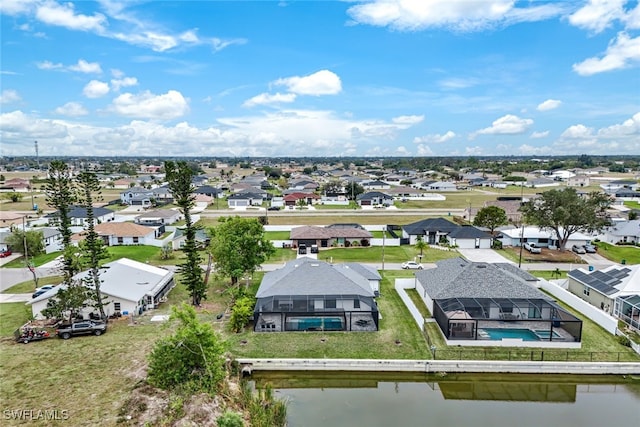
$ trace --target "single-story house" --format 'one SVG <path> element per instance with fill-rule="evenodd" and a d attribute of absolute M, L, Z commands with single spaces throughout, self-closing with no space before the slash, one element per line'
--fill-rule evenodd
<path fill-rule="evenodd" d="M 101 285 L 101 291 L 106 298 L 105 313 L 109 316 L 120 314 L 125 315 L 138 315 L 147 310 L 155 308 L 166 299 L 166 296 L 175 285 L 173 272 L 168 270 L 125 258 L 114 261 L 106 264 L 100 273 Z M 47 306 L 48 301 L 57 294 L 58 290 L 68 285 L 62 284 L 29 301 L 26 305 L 31 305 L 32 313 L 35 318 L 42 318 L 42 312 Z M 88 306 L 81 313 L 87 318 L 92 313 L 98 313 L 93 307 Z M 74 281 L 80 281 L 89 275 L 87 270 L 74 276 Z"/>
<path fill-rule="evenodd" d="M 576 175 L 572 177 L 571 177 L 566 180 L 567 184 L 567 186 L 576 187 L 586 187 L 590 185 L 590 177 L 586 175 Z"/>
<path fill-rule="evenodd" d="M 21 224 L 27 219 L 27 215 L 23 213 L 7 211 L 0 211 L 0 227 L 8 227 L 12 225 L 16 225 Z"/>
<path fill-rule="evenodd" d="M 151 244 L 151 241 L 155 240 L 157 231 L 153 228 L 129 222 L 110 222 L 96 225 L 95 230 L 103 240 L 106 246 L 129 245 L 144 245 Z M 85 238 L 85 231 L 72 236 L 72 241 L 79 241 Z"/>
<path fill-rule="evenodd" d="M 581 348 L 582 321 L 564 309 L 534 286 L 538 279 L 513 265 L 506 263 L 495 264 L 469 261 L 462 258 L 455 258 L 436 262 L 436 268 L 418 271 L 415 275 L 416 289 L 435 319 L 449 345 L 543 347 L 558 347 Z"/>
<path fill-rule="evenodd" d="M 260 206 L 263 202 L 264 199 L 262 195 L 257 193 L 246 191 L 248 192 L 241 192 L 233 194 L 227 197 L 227 201 L 229 208 L 243 208 L 253 206 Z"/>
<path fill-rule="evenodd" d="M 473 226 L 462 226 L 454 223 L 443 218 L 429 218 L 402 227 L 402 237 L 408 240 L 408 244 L 415 244 L 419 235 L 427 244 L 436 245 L 442 243 L 467 249 L 476 248 L 486 249 L 491 248 L 493 237 L 488 233 Z"/>
<path fill-rule="evenodd" d="M 75 206 L 70 209 L 69 214 L 72 226 L 79 226 L 86 227 L 88 224 L 87 209 L 83 207 Z M 113 221 L 115 217 L 115 212 L 106 208 L 98 207 L 94 207 L 93 212 L 95 223 L 96 224 Z M 55 221 L 59 215 L 59 211 L 45 215 L 45 218 Z"/>
<path fill-rule="evenodd" d="M 559 245 L 555 231 L 548 229 L 542 229 L 536 226 L 525 226 L 524 228 L 518 227 L 500 229 L 498 233 L 498 238 L 504 246 L 509 246 L 518 247 L 525 243 L 533 243 L 537 246 L 542 247 L 548 247 L 551 249 L 557 249 Z M 593 237 L 580 232 L 576 232 L 571 235 L 564 248 L 569 249 L 574 245 L 582 246 L 590 242 Z"/>
<path fill-rule="evenodd" d="M 360 270 L 346 264 L 332 264 L 305 257 L 288 262 L 280 269 L 265 273 L 256 295 L 257 300 L 254 312 L 254 331 L 260 332 L 305 331 L 378 331 L 379 315 L 374 293 L 369 282 L 368 274 L 363 276 Z"/>
<path fill-rule="evenodd" d="M 640 244 L 640 220 L 631 220 L 629 221 L 623 221 L 617 222 L 613 225 L 604 229 L 602 233 L 597 237 L 602 241 L 613 244 L 622 243 L 629 243 Z"/>
<path fill-rule="evenodd" d="M 136 224 L 151 226 L 156 226 L 169 225 L 179 221 L 182 219 L 182 215 L 179 210 L 169 209 L 159 209 L 157 210 L 151 210 L 147 211 L 140 215 L 136 216 L 134 220 Z"/>
<path fill-rule="evenodd" d="M 437 182 L 433 182 L 429 183 L 426 187 L 423 187 L 428 191 L 457 191 L 457 187 L 455 183 L 454 182 L 446 181 L 435 181 Z"/>
<path fill-rule="evenodd" d="M 284 195 L 284 202 L 285 206 L 289 207 L 293 207 L 297 206 L 301 203 L 300 200 L 303 200 L 304 204 L 309 205 L 315 204 L 320 202 L 321 198 L 320 196 L 314 193 L 296 192 L 295 192 Z"/>
<path fill-rule="evenodd" d="M 372 236 L 370 232 L 357 224 L 335 224 L 324 227 L 314 226 L 302 226 L 291 229 L 290 238 L 294 247 L 304 244 L 308 247 L 316 244 L 318 248 L 339 247 L 362 246 L 369 246 Z"/>
<path fill-rule="evenodd" d="M 568 273 L 568 290 L 582 299 L 616 317 L 635 329 L 640 331 L 640 265 L 624 266 L 613 265 L 601 270 L 588 270 L 581 268 L 573 270 Z"/>
<path fill-rule="evenodd" d="M 46 227 L 39 229 L 34 229 L 42 232 L 45 251 L 47 254 L 60 251 L 63 249 L 62 238 L 62 233 L 58 229 L 50 227 Z"/>
<path fill-rule="evenodd" d="M 460 226 L 449 233 L 446 237 L 449 244 L 464 249 L 490 249 L 492 245 L 493 237 L 488 233 L 473 226 Z"/>
<path fill-rule="evenodd" d="M 176 228 L 171 243 L 173 250 L 179 250 L 183 248 L 186 242 L 185 228 Z M 203 248 L 209 245 L 210 237 L 206 230 L 202 229 L 197 229 L 195 235 L 196 247 Z"/>
<path fill-rule="evenodd" d="M 122 203 L 127 205 L 148 207 L 152 205 L 152 200 L 155 199 L 154 192 L 153 190 L 140 187 L 132 187 L 120 193 L 120 198 Z"/>
<path fill-rule="evenodd" d="M 223 198 L 224 196 L 224 192 L 222 189 L 213 187 L 208 185 L 203 185 L 203 186 L 196 188 L 194 191 L 195 194 L 202 194 L 215 198 Z"/>
<path fill-rule="evenodd" d="M 363 206 L 391 206 L 393 203 L 393 197 L 387 194 L 380 192 L 374 191 L 360 194 L 356 198 L 358 205 Z"/>
<path fill-rule="evenodd" d="M 396 198 L 413 198 L 422 196 L 423 192 L 412 187 L 408 186 L 396 186 L 386 191 L 386 193 Z"/>
<path fill-rule="evenodd" d="M 388 183 L 380 180 L 372 180 L 368 181 L 363 181 L 361 185 L 366 190 L 384 190 L 392 188 L 390 187 L 392 186 Z"/>

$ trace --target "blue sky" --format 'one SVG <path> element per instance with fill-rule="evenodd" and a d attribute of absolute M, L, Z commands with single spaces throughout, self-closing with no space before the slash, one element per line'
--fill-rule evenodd
<path fill-rule="evenodd" d="M 533 1 L 491 0 L 258 1 L 103 1 L 1 0 L 0 155 L 34 155 L 34 141 L 38 141 L 39 155 L 164 156 L 385 156 L 640 154 L 640 6 L 637 0 Z"/>

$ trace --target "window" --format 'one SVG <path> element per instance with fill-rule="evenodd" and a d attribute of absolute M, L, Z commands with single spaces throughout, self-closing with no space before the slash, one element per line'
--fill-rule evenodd
<path fill-rule="evenodd" d="M 589 288 L 585 286 L 583 290 L 583 294 L 586 296 L 589 296 L 590 294 L 590 290 Z"/>
<path fill-rule="evenodd" d="M 541 313 L 537 306 L 530 306 L 528 312 L 528 318 L 541 318 Z"/>
<path fill-rule="evenodd" d="M 121 309 L 121 303 L 119 302 L 114 302 L 114 310 L 116 311 L 120 311 Z"/>
<path fill-rule="evenodd" d="M 117 240 L 118 243 L 121 244 L 125 241 L 124 240 L 123 237 L 118 237 Z"/>
<path fill-rule="evenodd" d="M 134 238 L 133 236 L 133 243 L 139 243 L 139 237 L 135 236 Z"/>
<path fill-rule="evenodd" d="M 336 300 L 334 299 L 329 299 L 325 301 L 325 308 L 331 309 L 335 309 L 336 307 Z"/>
<path fill-rule="evenodd" d="M 359 309 L 360 307 L 360 300 L 356 298 L 357 299 L 354 299 L 353 305 L 354 309 Z"/>

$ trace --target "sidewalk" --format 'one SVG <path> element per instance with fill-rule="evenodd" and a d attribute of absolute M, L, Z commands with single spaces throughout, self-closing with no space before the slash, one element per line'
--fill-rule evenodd
<path fill-rule="evenodd" d="M 26 302 L 30 301 L 32 298 L 32 294 L 0 294 L 0 303 Z"/>

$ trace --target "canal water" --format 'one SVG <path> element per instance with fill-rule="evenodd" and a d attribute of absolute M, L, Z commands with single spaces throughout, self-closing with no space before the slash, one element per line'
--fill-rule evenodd
<path fill-rule="evenodd" d="M 640 378 L 616 376 L 485 375 L 453 374 L 427 375 L 374 373 L 254 372 L 253 380 L 258 389 L 270 385 L 278 397 L 288 400 L 288 427 L 332 427 L 336 426 L 391 427 L 547 427 L 607 427 L 640 426 Z"/>

